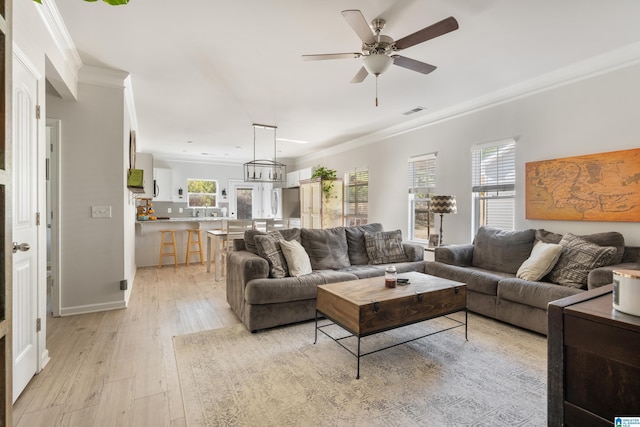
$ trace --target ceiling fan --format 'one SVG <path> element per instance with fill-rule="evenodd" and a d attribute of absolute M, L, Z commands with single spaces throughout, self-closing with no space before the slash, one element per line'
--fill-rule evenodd
<path fill-rule="evenodd" d="M 361 52 L 302 55 L 303 60 L 320 60 L 354 58 L 363 57 L 363 65 L 351 81 L 351 83 L 360 83 L 370 74 L 378 76 L 387 70 L 392 63 L 404 68 L 426 74 L 436 70 L 436 66 L 395 54 L 395 52 L 399 51 L 453 31 L 459 28 L 458 23 L 455 18 L 449 17 L 445 19 L 395 41 L 391 37 L 380 34 L 386 23 L 384 19 L 378 18 L 371 21 L 370 27 L 360 10 L 345 10 L 341 12 L 346 20 L 363 42 Z"/>

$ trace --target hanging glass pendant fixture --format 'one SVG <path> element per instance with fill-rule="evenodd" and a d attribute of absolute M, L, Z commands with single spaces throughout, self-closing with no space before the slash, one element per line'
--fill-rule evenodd
<path fill-rule="evenodd" d="M 276 158 L 277 145 L 276 140 L 276 126 L 259 124 L 253 123 L 254 142 L 254 160 L 244 164 L 244 178 L 245 182 L 270 182 L 281 183 L 286 182 L 286 165 L 277 161 Z M 263 129 L 269 129 L 273 130 L 273 143 L 274 149 L 273 160 L 265 159 L 256 159 L 256 128 Z"/>

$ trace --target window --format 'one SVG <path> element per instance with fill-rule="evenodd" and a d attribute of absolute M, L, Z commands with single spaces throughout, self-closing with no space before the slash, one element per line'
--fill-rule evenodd
<path fill-rule="evenodd" d="M 188 207 L 200 208 L 207 207 L 217 207 L 217 181 L 213 180 L 197 179 L 187 179 Z"/>
<path fill-rule="evenodd" d="M 361 170 L 356 170 L 346 173 L 344 178 L 345 186 L 344 194 L 345 200 L 345 226 L 354 226 L 368 224 L 368 168 Z"/>
<path fill-rule="evenodd" d="M 408 167 L 409 213 L 409 238 L 410 240 L 427 242 L 434 226 L 434 218 L 432 213 L 429 208 L 429 203 L 430 197 L 435 191 L 436 153 L 409 158 Z"/>
<path fill-rule="evenodd" d="M 474 220 L 475 231 L 481 226 L 490 226 L 506 230 L 514 230 L 515 180 L 515 142 L 512 138 L 508 140 L 479 145 L 472 148 L 472 185 Z"/>

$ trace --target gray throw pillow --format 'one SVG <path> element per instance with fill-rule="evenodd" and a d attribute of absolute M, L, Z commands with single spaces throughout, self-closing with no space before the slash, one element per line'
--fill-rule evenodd
<path fill-rule="evenodd" d="M 365 235 L 365 244 L 370 264 L 382 264 L 402 262 L 407 262 L 408 260 L 403 247 L 401 230 L 383 232 L 385 231 Z"/>
<path fill-rule="evenodd" d="M 275 278 L 283 278 L 288 276 L 288 267 L 279 242 L 284 239 L 277 230 L 268 234 L 263 234 L 255 235 L 254 240 L 259 255 L 268 261 L 270 268 L 270 277 Z"/>
<path fill-rule="evenodd" d="M 348 253 L 351 266 L 352 265 L 365 265 L 369 264 L 369 259 L 366 248 L 365 239 L 365 234 L 383 231 L 383 226 L 379 223 L 373 223 L 359 226 L 349 227 L 345 228 L 348 247 Z"/>
<path fill-rule="evenodd" d="M 244 236 L 245 250 L 253 253 L 259 255 L 255 242 L 255 236 L 269 234 L 265 232 L 255 229 L 245 230 Z M 288 229 L 276 230 L 269 233 L 279 233 L 284 239 L 288 241 L 295 240 L 300 241 L 300 228 L 292 228 Z"/>
<path fill-rule="evenodd" d="M 327 229 L 301 229 L 301 243 L 309 256 L 313 270 L 322 270 L 348 268 L 350 265 L 348 254 L 348 246 L 344 227 L 336 227 Z"/>
<path fill-rule="evenodd" d="M 572 288 L 587 289 L 587 281 L 589 272 L 593 269 L 607 265 L 616 254 L 616 248 L 611 246 L 603 247 L 567 232 L 563 237 L 560 242 L 563 248 L 560 258 L 547 277 L 551 282 Z"/>
<path fill-rule="evenodd" d="M 510 231 L 489 227 L 480 227 L 475 237 L 473 245 L 472 266 L 492 271 L 511 273 L 516 274 L 522 263 L 528 259 L 531 253 L 533 247 L 535 235 L 535 230 L 531 229 Z"/>
<path fill-rule="evenodd" d="M 616 254 L 607 265 L 612 265 L 621 263 L 625 252 L 625 243 L 624 236 L 618 232 L 602 232 L 585 235 L 577 235 L 580 237 L 589 242 L 602 246 L 612 246 L 616 248 Z M 559 243 L 562 238 L 562 234 L 553 233 L 543 229 L 538 229 L 536 232 L 536 240 L 537 240 L 547 243 Z"/>

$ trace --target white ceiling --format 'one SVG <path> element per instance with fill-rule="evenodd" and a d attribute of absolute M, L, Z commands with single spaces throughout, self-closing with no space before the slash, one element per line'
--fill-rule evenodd
<path fill-rule="evenodd" d="M 308 141 L 307 145 L 278 141 L 278 159 L 305 155 L 410 121 L 425 120 L 496 92 L 584 62 L 625 47 L 637 53 L 640 40 L 640 2 L 636 0 L 292 0 L 131 0 L 127 6 L 110 6 L 103 2 L 91 3 L 80 0 L 57 0 L 58 8 L 84 63 L 130 72 L 138 123 L 138 150 L 179 158 L 194 157 L 209 161 L 246 161 L 253 158 L 253 122 L 278 126 L 277 138 Z M 361 84 L 349 83 L 361 66 L 361 59 L 302 61 L 301 54 L 360 52 L 361 41 L 340 14 L 342 9 L 360 9 L 368 21 L 380 16 L 388 21 L 383 33 L 396 40 L 452 15 L 458 20 L 460 29 L 402 51 L 402 55 L 438 66 L 437 70 L 426 76 L 394 65 L 378 78 L 379 107 L 375 106 L 375 78 L 371 75 Z M 273 155 L 273 135 L 258 129 L 256 157 L 263 158 Z M 402 113 L 420 106 L 427 110 L 411 115 Z"/>

